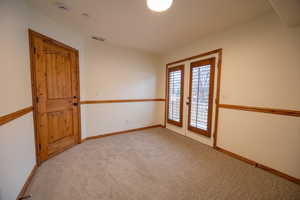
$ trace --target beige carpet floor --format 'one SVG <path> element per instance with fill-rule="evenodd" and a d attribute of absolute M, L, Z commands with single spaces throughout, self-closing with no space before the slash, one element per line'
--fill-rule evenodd
<path fill-rule="evenodd" d="M 300 186 L 255 167 L 239 161 L 200 143 L 176 134 L 168 130 L 160 128 L 155 128 L 122 135 L 118 135 L 94 140 L 90 140 L 74 147 L 45 162 L 38 170 L 27 193 L 34 195 L 32 200 L 203 200 L 221 200 L 225 199 L 232 200 L 250 200 L 300 199 Z"/>

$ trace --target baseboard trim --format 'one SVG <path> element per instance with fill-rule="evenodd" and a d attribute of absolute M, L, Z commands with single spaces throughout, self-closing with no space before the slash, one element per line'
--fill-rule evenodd
<path fill-rule="evenodd" d="M 139 128 L 131 129 L 122 131 L 114 132 L 109 133 L 101 134 L 94 136 L 88 137 L 84 139 L 82 139 L 82 143 L 83 142 L 87 140 L 96 139 L 110 136 L 122 134 L 126 134 L 132 132 L 148 129 L 153 128 L 163 127 L 163 125 L 151 125 L 153 126 L 148 126 Z"/>
<path fill-rule="evenodd" d="M 32 170 L 30 174 L 26 180 L 19 194 L 16 199 L 17 200 L 18 200 L 25 195 L 26 191 L 27 191 L 28 187 L 30 184 L 33 178 L 36 173 L 38 167 L 39 166 L 35 165 Z"/>
<path fill-rule="evenodd" d="M 273 174 L 281 177 L 285 179 L 295 183 L 299 185 L 300 185 L 300 179 L 293 177 L 277 170 L 264 165 L 256 162 L 256 161 L 251 160 L 239 155 L 224 149 L 219 147 L 215 147 L 216 150 L 220 152 L 224 153 L 232 157 L 242 161 L 259 168 L 269 172 Z"/>

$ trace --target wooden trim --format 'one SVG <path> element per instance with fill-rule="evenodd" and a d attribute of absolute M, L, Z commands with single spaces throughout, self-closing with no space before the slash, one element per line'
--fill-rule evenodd
<path fill-rule="evenodd" d="M 217 145 L 218 130 L 219 112 L 220 94 L 221 78 L 222 66 L 222 62 L 223 50 L 221 49 L 218 53 L 218 63 L 217 68 L 218 66 L 217 83 L 216 100 L 215 100 L 216 105 L 215 118 L 214 125 L 213 142 L 213 147 L 215 148 Z"/>
<path fill-rule="evenodd" d="M 60 42 L 49 37 L 39 33 L 33 30 L 29 29 L 28 28 L 29 36 L 36 36 L 42 38 L 44 41 L 53 43 L 59 46 L 67 49 L 73 51 L 78 52 L 78 50 L 61 42 Z"/>
<path fill-rule="evenodd" d="M 165 102 L 164 117 L 164 125 L 163 125 L 166 129 L 167 117 L 168 101 L 167 103 L 168 95 L 168 65 L 166 65 L 165 72 L 165 98 L 166 104 Z"/>
<path fill-rule="evenodd" d="M 80 101 L 80 104 L 96 104 L 113 103 L 124 103 L 137 102 L 141 102 L 158 101 L 165 101 L 165 99 L 118 99 L 120 100 L 114 99 L 116 100 L 90 100 Z"/>
<path fill-rule="evenodd" d="M 41 34 L 30 29 L 28 29 L 29 44 L 30 60 L 31 79 L 32 91 L 33 113 L 34 125 L 35 145 L 36 159 L 37 165 L 38 167 L 41 163 L 40 154 L 39 144 L 40 146 L 40 140 L 38 132 L 38 128 L 37 109 L 37 91 L 35 73 L 34 67 L 35 67 L 34 53 L 33 38 L 33 37 L 37 37 L 42 38 L 44 42 L 50 42 L 61 47 L 69 50 L 74 52 L 75 53 L 75 57 L 77 70 L 77 78 L 78 86 L 76 89 L 77 96 L 78 100 L 79 103 L 80 101 L 80 89 L 79 84 L 80 86 L 79 73 L 79 52 L 78 50 L 63 43 Z M 77 143 L 80 144 L 81 142 L 81 110 L 79 105 L 78 108 L 78 134 Z"/>
<path fill-rule="evenodd" d="M 77 90 L 77 98 L 80 105 L 81 100 L 80 85 L 80 74 L 79 57 L 79 51 L 77 50 L 75 50 L 76 59 L 77 71 L 78 69 L 77 74 L 78 87 Z M 81 142 L 82 133 L 81 132 L 81 106 L 78 106 L 78 113 L 79 111 L 78 120 L 78 136 L 77 141 L 79 145 Z"/>
<path fill-rule="evenodd" d="M 26 191 L 27 191 L 28 187 L 30 184 L 33 178 L 36 173 L 38 167 L 37 164 L 33 167 L 33 168 L 30 174 L 26 180 L 21 190 L 16 199 L 17 200 L 18 200 L 25 195 Z"/>
<path fill-rule="evenodd" d="M 221 49 L 223 48 L 219 48 L 219 49 L 214 50 L 200 54 L 190 57 L 186 58 L 176 61 L 166 64 L 168 66 L 175 64 L 181 63 L 187 61 L 199 58 L 213 54 L 215 54 L 223 50 Z"/>
<path fill-rule="evenodd" d="M 273 174 L 281 177 L 286 179 L 299 185 L 300 185 L 300 179 L 293 177 L 284 173 L 274 169 L 258 163 L 256 163 L 256 167 L 257 167 L 264 170 L 269 172 Z"/>
<path fill-rule="evenodd" d="M 256 162 L 252 160 L 246 158 L 239 155 L 226 150 L 219 147 L 215 147 L 216 150 L 226 154 L 232 157 L 242 161 L 259 168 L 267 171 L 273 174 L 281 177 L 297 184 L 300 185 L 300 179 L 296 178 L 274 169 L 266 166 L 262 164 Z"/>
<path fill-rule="evenodd" d="M 284 115 L 289 116 L 300 117 L 300 111 L 294 110 L 287 110 L 283 109 L 269 108 L 259 107 L 247 106 L 235 105 L 223 104 L 219 104 L 219 106 L 220 108 L 231 109 L 247 111 L 257 112 L 273 114 Z"/>
<path fill-rule="evenodd" d="M 32 102 L 34 110 L 33 111 L 34 130 L 35 144 L 35 148 L 36 160 L 37 166 L 39 166 L 41 162 L 40 160 L 39 153 L 40 153 L 39 148 L 39 142 L 37 141 L 41 141 L 39 139 L 37 123 L 37 113 L 35 109 L 35 108 L 37 108 L 36 96 L 37 98 L 36 89 L 36 82 L 34 66 L 35 64 L 34 55 L 33 36 L 33 35 L 35 32 L 29 29 L 28 30 L 29 46 L 30 62 L 31 80 L 32 98 Z"/>
<path fill-rule="evenodd" d="M 215 71 L 215 57 L 211 57 L 213 58 L 210 58 L 190 63 L 190 71 L 189 90 L 189 103 L 190 101 L 188 108 L 188 124 L 187 126 L 190 131 L 203 135 L 207 137 L 211 137 L 212 120 L 213 104 L 214 89 Z M 210 75 L 209 91 L 208 110 L 208 118 L 207 127 L 208 127 L 207 131 L 194 127 L 190 125 L 191 121 L 191 108 L 192 104 L 191 102 L 192 90 L 192 86 L 193 68 L 198 67 L 207 66 L 205 65 L 209 65 L 211 66 Z"/>
<path fill-rule="evenodd" d="M 184 98 L 183 100 L 184 94 L 184 65 L 178 65 L 180 66 L 170 67 L 172 68 L 167 68 L 167 78 L 166 76 L 167 82 L 167 89 L 166 106 L 167 110 L 166 111 L 167 115 L 166 113 L 167 122 L 174 125 L 181 127 L 182 127 L 183 123 L 183 104 Z M 180 103 L 180 120 L 179 122 L 169 119 L 168 112 L 169 114 L 169 105 L 168 107 L 169 101 L 169 73 L 175 71 L 181 71 L 181 83 L 180 88 L 181 86 Z"/>
<path fill-rule="evenodd" d="M 3 116 L 0 116 L 0 125 L 3 125 L 7 123 L 24 115 L 32 111 L 33 111 L 33 107 L 32 106 L 28 106 L 30 107 L 27 107 L 23 109 L 17 111 Z"/>
<path fill-rule="evenodd" d="M 140 128 L 131 129 L 122 131 L 115 132 L 102 134 L 94 136 L 88 137 L 82 140 L 82 142 L 83 142 L 87 140 L 96 139 L 110 136 L 122 134 L 126 134 L 132 132 L 148 129 L 153 128 L 164 127 L 161 125 L 151 125 L 153 126 L 148 126 Z"/>
<path fill-rule="evenodd" d="M 247 163 L 251 165 L 254 165 L 255 167 L 256 164 L 257 163 L 249 159 L 243 157 L 239 155 L 226 150 L 219 147 L 214 148 L 218 151 L 219 151 L 228 155 L 232 157 Z"/>

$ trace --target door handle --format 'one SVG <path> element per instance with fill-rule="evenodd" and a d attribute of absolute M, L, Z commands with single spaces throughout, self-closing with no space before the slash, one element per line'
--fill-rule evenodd
<path fill-rule="evenodd" d="M 188 97 L 187 96 L 186 105 L 189 105 L 190 103 L 190 97 Z"/>
<path fill-rule="evenodd" d="M 77 103 L 73 103 L 74 106 L 77 106 L 79 104 Z"/>

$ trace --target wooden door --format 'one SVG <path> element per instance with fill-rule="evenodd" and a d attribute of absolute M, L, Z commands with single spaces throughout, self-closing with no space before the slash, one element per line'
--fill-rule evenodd
<path fill-rule="evenodd" d="M 47 37 L 32 31 L 30 31 L 31 60 L 32 70 L 33 95 L 35 119 L 36 137 L 38 162 L 44 161 L 56 154 L 80 142 L 81 140 L 80 129 L 79 86 L 78 51 L 74 49 Z"/>
<path fill-rule="evenodd" d="M 211 135 L 212 120 L 213 102 L 214 85 L 215 69 L 215 57 L 207 59 L 198 61 L 190 63 L 190 71 L 189 98 L 188 96 L 189 101 L 188 106 L 189 110 L 188 115 L 188 130 L 210 137 Z"/>

